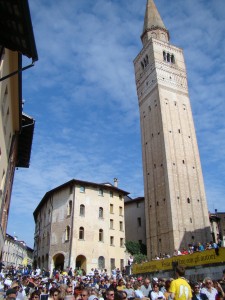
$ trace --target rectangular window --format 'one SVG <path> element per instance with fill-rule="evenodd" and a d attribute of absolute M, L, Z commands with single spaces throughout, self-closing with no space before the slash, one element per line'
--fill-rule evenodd
<path fill-rule="evenodd" d="M 137 203 L 137 208 L 141 207 L 140 206 L 140 203 L 138 201 Z"/>
<path fill-rule="evenodd" d="M 110 213 L 113 214 L 113 204 L 110 204 Z"/>
<path fill-rule="evenodd" d="M 113 193 L 114 192 L 110 191 L 110 197 L 113 197 Z"/>
<path fill-rule="evenodd" d="M 123 231 L 123 222 L 121 221 L 120 220 L 119 225 L 120 231 Z"/>
<path fill-rule="evenodd" d="M 99 188 L 99 196 L 103 196 L 103 189 L 101 188 Z"/>
<path fill-rule="evenodd" d="M 114 246 L 114 237 L 112 236 L 110 236 L 110 245 L 113 246 Z"/>
<path fill-rule="evenodd" d="M 121 207 L 119 207 L 119 215 L 122 216 L 123 214 L 123 208 Z"/>
<path fill-rule="evenodd" d="M 81 193 L 85 193 L 85 187 L 84 186 L 80 186 L 80 191 Z"/>
<path fill-rule="evenodd" d="M 138 227 L 141 227 L 141 218 L 139 216 L 137 219 Z"/>
<path fill-rule="evenodd" d="M 113 229 L 114 228 L 114 224 L 113 219 L 110 219 L 110 229 Z"/>
<path fill-rule="evenodd" d="M 115 267 L 115 259 L 113 258 L 110 259 L 110 264 L 111 270 L 115 269 L 116 265 Z"/>
<path fill-rule="evenodd" d="M 124 259 L 120 259 L 120 269 L 122 270 L 124 267 Z"/>
<path fill-rule="evenodd" d="M 124 245 L 124 239 L 122 238 L 120 238 L 120 247 L 123 247 Z"/>

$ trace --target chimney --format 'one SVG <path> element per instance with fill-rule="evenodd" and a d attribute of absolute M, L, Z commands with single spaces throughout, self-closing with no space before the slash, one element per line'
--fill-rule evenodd
<path fill-rule="evenodd" d="M 117 189 L 118 185 L 118 179 L 116 178 L 114 178 L 114 185 Z"/>

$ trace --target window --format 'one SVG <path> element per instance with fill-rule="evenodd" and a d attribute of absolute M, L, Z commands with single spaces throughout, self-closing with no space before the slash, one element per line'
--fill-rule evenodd
<path fill-rule="evenodd" d="M 121 201 L 122 199 L 122 195 L 120 193 L 119 198 Z"/>
<path fill-rule="evenodd" d="M 113 204 L 110 204 L 110 213 L 113 214 Z"/>
<path fill-rule="evenodd" d="M 65 239 L 65 241 L 69 241 L 70 235 L 70 228 L 68 225 L 66 228 Z"/>
<path fill-rule="evenodd" d="M 114 227 L 114 223 L 113 219 L 110 219 L 110 229 L 113 229 Z"/>
<path fill-rule="evenodd" d="M 136 204 L 137 208 L 141 207 L 140 206 L 140 203 L 138 201 Z"/>
<path fill-rule="evenodd" d="M 99 188 L 99 196 L 103 196 L 103 189 L 101 188 Z"/>
<path fill-rule="evenodd" d="M 85 187 L 84 186 L 80 186 L 80 191 L 81 193 L 85 193 Z"/>
<path fill-rule="evenodd" d="M 101 207 L 99 207 L 99 218 L 103 218 L 103 208 Z"/>
<path fill-rule="evenodd" d="M 80 207 L 80 216 L 85 216 L 85 205 L 81 204 Z"/>
<path fill-rule="evenodd" d="M 115 268 L 115 259 L 113 258 L 110 259 L 110 264 L 111 270 Z"/>
<path fill-rule="evenodd" d="M 114 244 L 114 237 L 112 236 L 110 236 L 110 245 L 113 246 Z"/>
<path fill-rule="evenodd" d="M 187 203 L 191 204 L 190 203 L 190 198 L 187 198 Z"/>
<path fill-rule="evenodd" d="M 120 238 L 120 247 L 123 247 L 124 245 L 124 239 L 122 238 Z"/>
<path fill-rule="evenodd" d="M 141 227 L 141 218 L 139 216 L 137 219 L 138 227 Z"/>
<path fill-rule="evenodd" d="M 123 214 L 123 208 L 121 207 L 119 207 L 119 215 L 122 216 Z"/>
<path fill-rule="evenodd" d="M 120 269 L 122 270 L 124 267 L 124 259 L 120 259 Z"/>
<path fill-rule="evenodd" d="M 71 216 L 72 210 L 72 201 L 70 200 L 67 207 L 67 216 Z"/>
<path fill-rule="evenodd" d="M 110 191 L 110 197 L 113 197 L 113 193 L 114 192 Z"/>
<path fill-rule="evenodd" d="M 166 62 L 170 63 L 175 64 L 175 58 L 174 54 L 171 54 L 165 51 L 163 51 L 163 60 Z"/>
<path fill-rule="evenodd" d="M 103 242 L 103 229 L 100 229 L 99 232 L 99 241 L 102 242 Z"/>
<path fill-rule="evenodd" d="M 84 240 L 84 229 L 85 228 L 81 227 L 79 229 L 79 238 L 80 240 Z"/>
<path fill-rule="evenodd" d="M 119 225 L 120 231 L 123 231 L 123 222 L 121 221 L 120 220 Z"/>
<path fill-rule="evenodd" d="M 98 268 L 100 269 L 104 269 L 105 267 L 105 258 L 102 256 L 101 255 L 98 259 Z"/>

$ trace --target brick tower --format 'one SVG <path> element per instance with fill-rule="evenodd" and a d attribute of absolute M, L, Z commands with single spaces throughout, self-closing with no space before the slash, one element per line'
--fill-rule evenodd
<path fill-rule="evenodd" d="M 153 0 L 147 0 L 143 31 L 141 38 L 143 47 L 134 61 L 136 85 L 139 104 L 141 128 L 145 202 L 147 246 L 149 259 L 157 255 L 167 253 L 172 254 L 174 250 L 186 247 L 189 243 L 210 241 L 210 228 L 207 204 L 197 142 L 188 91 L 186 68 L 182 49 L 172 45 L 169 41 L 169 33 L 161 18 Z"/>

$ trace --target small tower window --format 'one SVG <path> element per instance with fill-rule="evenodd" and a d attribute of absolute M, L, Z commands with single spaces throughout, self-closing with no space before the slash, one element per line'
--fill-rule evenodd
<path fill-rule="evenodd" d="M 164 61 L 167 61 L 167 58 L 166 53 L 167 52 L 163 51 L 163 57 Z"/>

